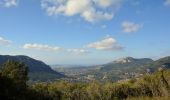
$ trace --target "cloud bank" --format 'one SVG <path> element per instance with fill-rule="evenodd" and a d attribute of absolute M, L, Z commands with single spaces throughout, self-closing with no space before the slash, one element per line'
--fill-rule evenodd
<path fill-rule="evenodd" d="M 63 49 L 60 47 L 53 47 L 48 45 L 38 44 L 34 43 L 36 44 L 26 44 L 22 47 L 25 49 L 32 49 L 39 50 L 52 51 L 58 51 Z"/>
<path fill-rule="evenodd" d="M 113 18 L 116 11 L 120 6 L 122 2 L 122 0 L 42 0 L 41 5 L 44 10 L 45 8 L 45 10 L 50 16 L 55 15 L 71 16 L 75 16 L 75 15 L 79 16 L 83 18 L 87 21 L 90 22 L 94 22 L 102 20 L 111 20 Z"/>
<path fill-rule="evenodd" d="M 124 48 L 116 41 L 117 40 L 111 37 L 108 37 L 104 39 L 103 40 L 88 44 L 87 47 L 88 48 L 93 48 L 97 50 L 112 50 L 110 51 L 115 50 L 123 50 Z"/>
<path fill-rule="evenodd" d="M 89 53 L 89 51 L 85 49 L 68 49 L 68 52 L 76 54 L 85 54 Z"/>

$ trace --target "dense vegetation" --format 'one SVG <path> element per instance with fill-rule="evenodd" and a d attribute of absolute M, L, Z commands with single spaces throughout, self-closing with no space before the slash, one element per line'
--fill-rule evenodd
<path fill-rule="evenodd" d="M 29 57 L 27 56 L 16 56 L 4 55 L 0 55 L 0 65 L 1 65 L 7 61 L 7 60 L 11 60 L 24 63 L 27 67 L 28 65 L 29 71 L 28 75 L 30 79 L 36 81 L 40 80 L 40 81 L 55 80 L 53 79 L 64 77 L 64 75 L 57 72 L 51 69 L 51 67 L 47 65 L 43 62 Z"/>
<path fill-rule="evenodd" d="M 154 70 L 158 69 L 160 66 L 165 65 L 166 68 L 170 69 L 170 56 L 168 56 L 163 58 L 162 58 L 151 63 L 145 65 L 144 68 L 150 68 Z"/>
<path fill-rule="evenodd" d="M 1 67 L 0 76 L 0 98 L 5 98 L 7 100 L 123 100 L 121 99 L 135 100 L 142 97 L 143 99 L 144 100 L 149 99 L 147 100 L 153 99 L 153 100 L 157 99 L 168 100 L 170 99 L 168 96 L 170 95 L 170 71 L 168 70 L 164 71 L 164 70 L 159 71 L 153 74 L 147 74 L 144 76 L 138 79 L 132 79 L 128 81 L 124 81 L 117 83 L 108 83 L 110 82 L 104 83 L 95 82 L 87 83 L 79 83 L 57 82 L 44 83 L 28 84 L 27 82 L 28 78 L 27 73 L 28 75 L 28 70 L 26 66 L 24 64 L 13 61 L 8 61 Z"/>

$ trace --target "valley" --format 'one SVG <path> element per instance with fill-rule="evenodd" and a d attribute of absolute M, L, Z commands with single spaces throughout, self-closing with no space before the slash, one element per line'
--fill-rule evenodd
<path fill-rule="evenodd" d="M 70 77 L 62 79 L 68 81 L 81 82 L 89 82 L 93 81 L 108 82 L 114 82 L 126 80 L 133 78 L 138 78 L 143 76 L 144 74 L 149 73 L 153 73 L 153 72 L 158 70 L 161 66 L 166 64 L 167 69 L 169 69 L 170 57 L 165 57 L 155 61 L 151 59 L 147 58 L 140 58 L 140 59 L 129 57 L 124 57 L 126 58 L 121 58 L 112 62 L 107 63 L 107 64 L 93 66 L 89 66 L 83 67 L 85 66 L 80 67 L 76 66 L 76 67 L 71 66 L 63 67 L 56 67 L 55 69 L 53 65 L 53 69 Z M 158 67 L 153 67 L 156 66 Z"/>

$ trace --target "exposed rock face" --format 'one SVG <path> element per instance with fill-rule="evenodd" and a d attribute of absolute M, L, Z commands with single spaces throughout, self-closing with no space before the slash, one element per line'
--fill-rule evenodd
<path fill-rule="evenodd" d="M 134 61 L 134 58 L 130 57 L 125 57 L 127 58 L 121 58 L 114 61 L 114 63 L 129 63 Z"/>

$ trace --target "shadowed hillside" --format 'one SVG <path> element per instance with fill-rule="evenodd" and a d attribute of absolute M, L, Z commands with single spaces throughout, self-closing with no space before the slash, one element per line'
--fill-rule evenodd
<path fill-rule="evenodd" d="M 50 66 L 46 65 L 44 62 L 37 60 L 34 59 L 27 56 L 16 56 L 4 55 L 0 55 L 0 65 L 3 65 L 6 61 L 11 60 L 23 63 L 27 66 L 28 66 L 29 70 L 29 76 L 31 80 L 41 80 L 45 81 L 48 80 L 53 80 L 59 78 L 64 77 L 64 75 L 57 72 L 51 69 Z"/>

